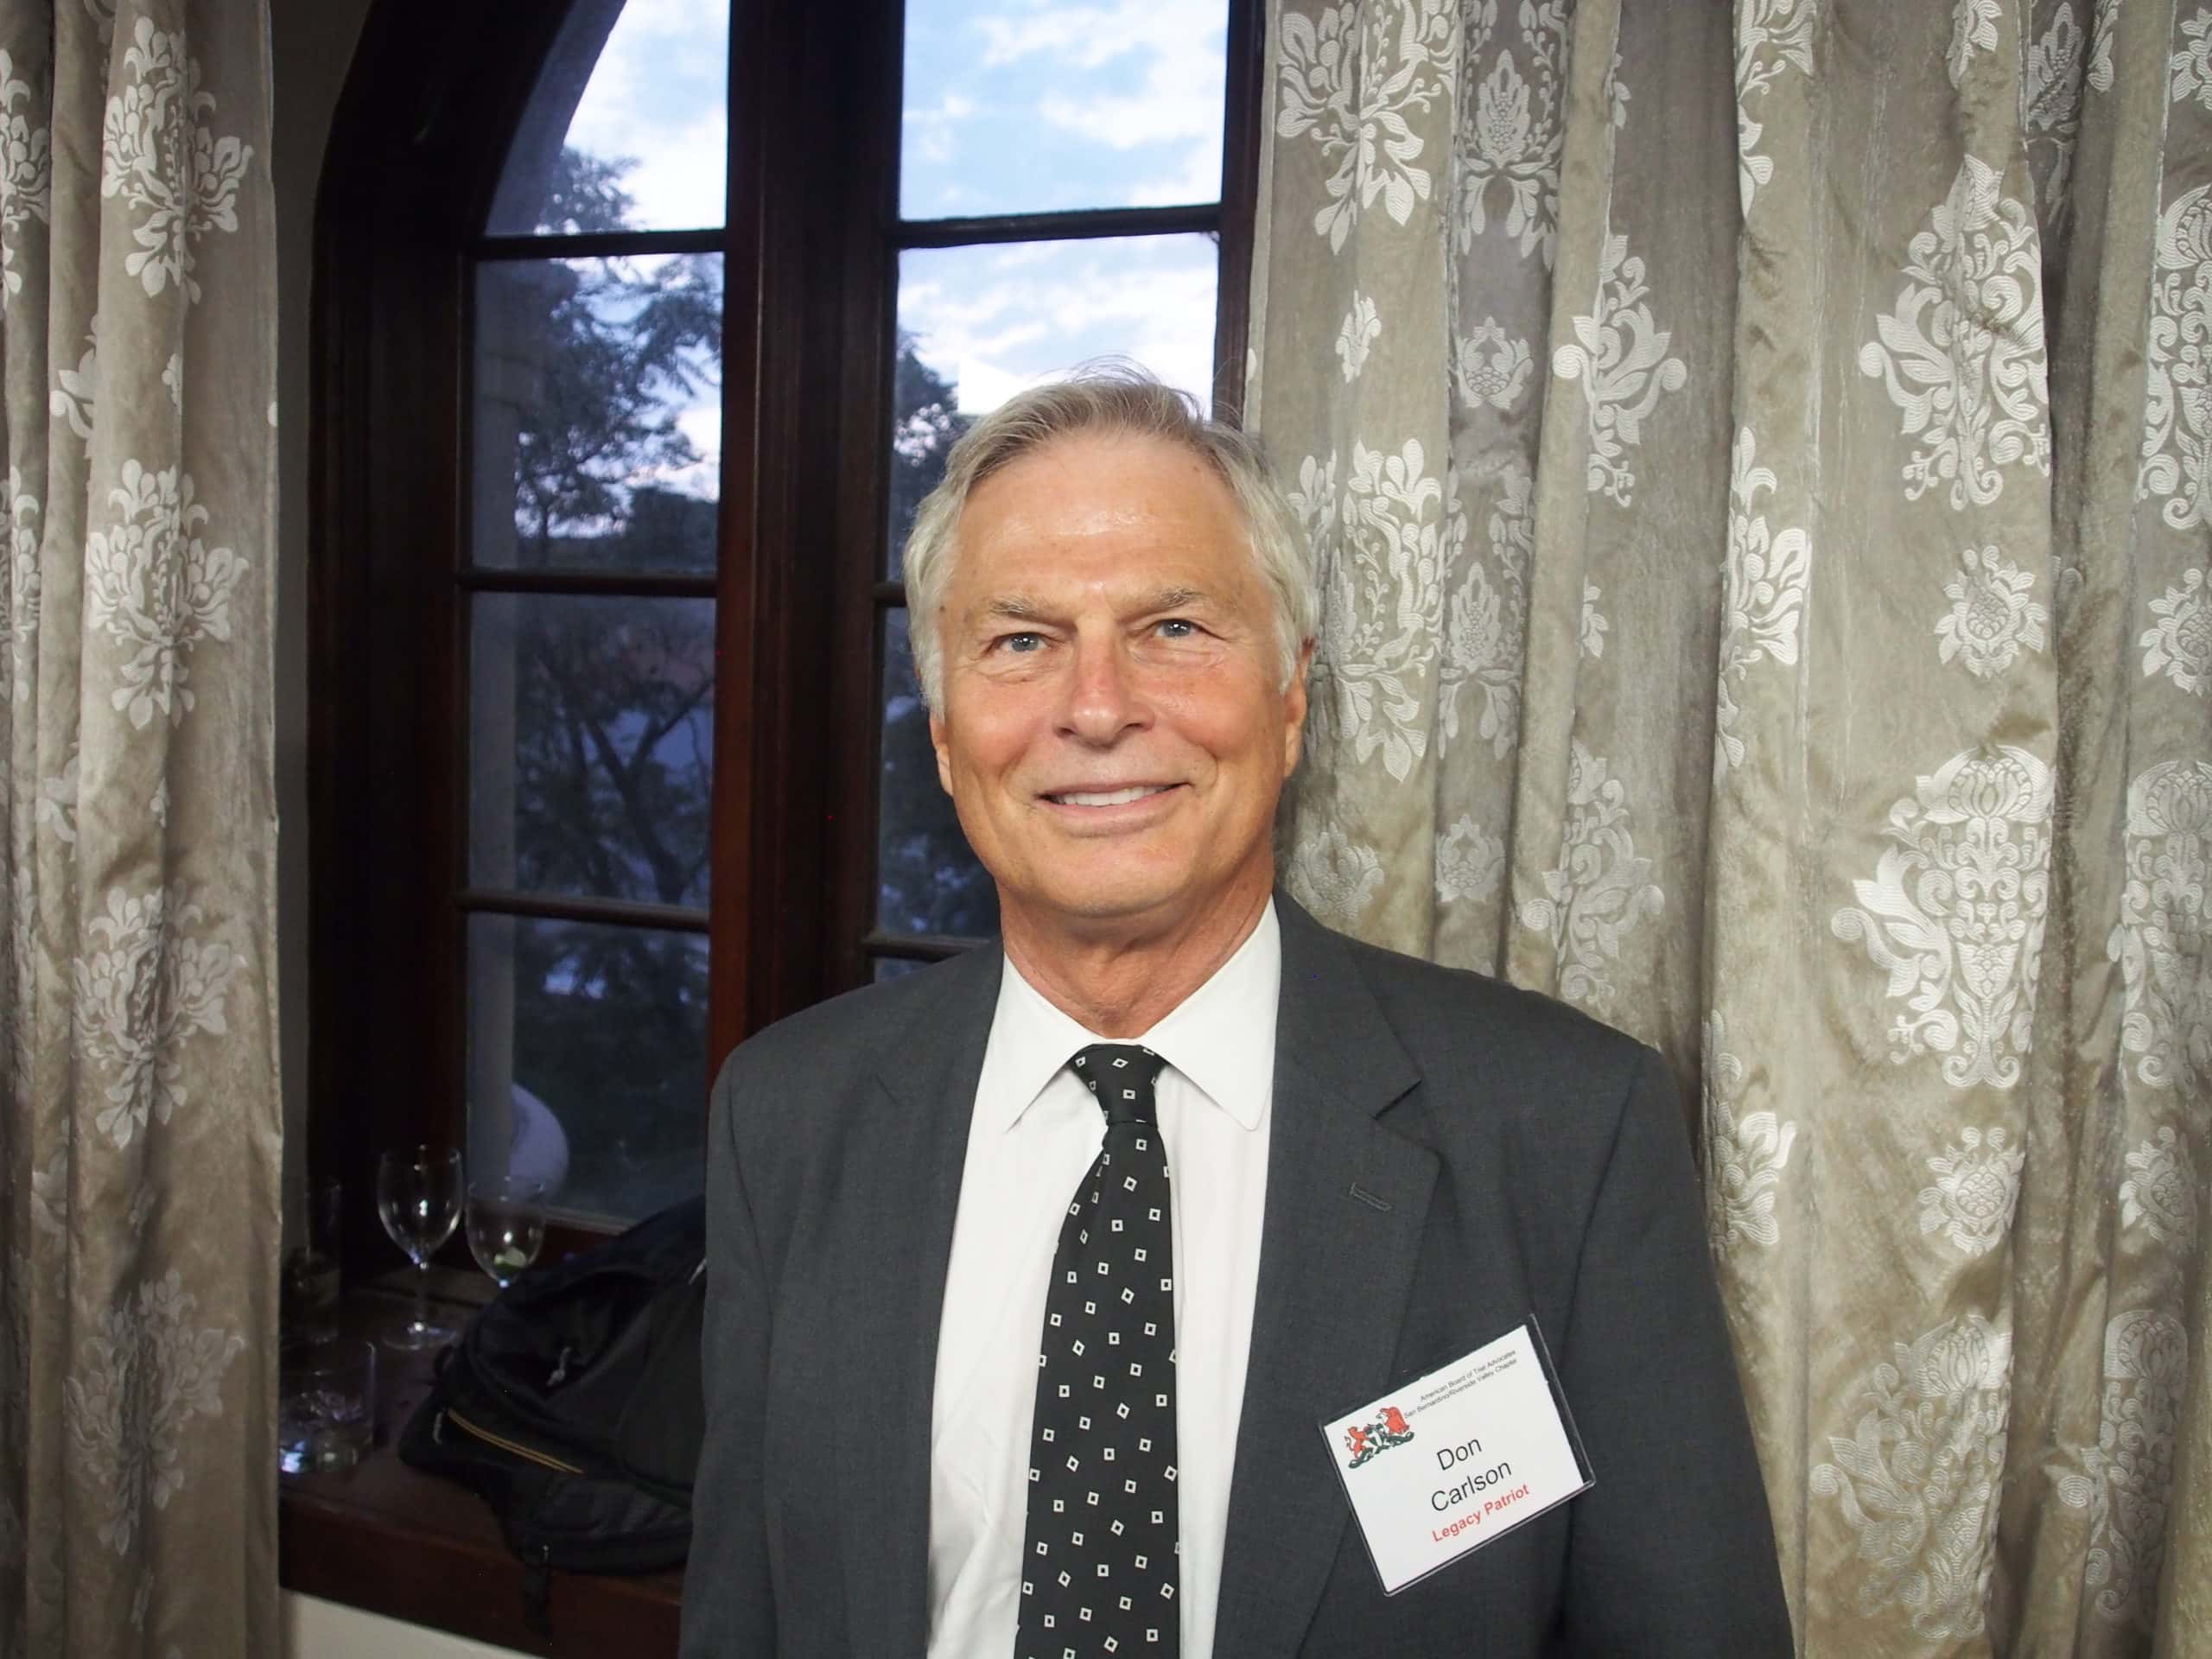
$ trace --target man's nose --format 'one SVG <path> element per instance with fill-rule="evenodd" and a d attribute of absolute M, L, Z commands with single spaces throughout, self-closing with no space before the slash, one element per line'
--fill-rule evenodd
<path fill-rule="evenodd" d="M 1077 638 L 1060 722 L 1063 731 L 1084 742 L 1103 746 L 1113 742 L 1127 731 L 1144 725 L 1148 719 L 1143 692 L 1123 642 L 1117 638 Z"/>

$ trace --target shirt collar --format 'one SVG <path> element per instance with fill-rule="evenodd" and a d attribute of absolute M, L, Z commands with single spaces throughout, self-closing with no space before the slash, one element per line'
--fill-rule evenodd
<path fill-rule="evenodd" d="M 1251 933 L 1205 983 L 1141 1037 L 1126 1039 L 1152 1049 L 1247 1132 L 1259 1128 L 1271 1096 L 1281 970 L 1280 927 L 1272 898 Z M 993 1128 L 1010 1130 L 1079 1048 L 1104 1040 L 1046 1000 L 1007 959 L 1004 969 L 979 1089 Z"/>

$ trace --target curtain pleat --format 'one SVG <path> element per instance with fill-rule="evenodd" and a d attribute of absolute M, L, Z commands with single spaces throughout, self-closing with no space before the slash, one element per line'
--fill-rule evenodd
<path fill-rule="evenodd" d="M 2212 11 L 2183 0 L 1738 0 L 1732 9 L 1633 0 L 1284 0 L 1273 20 L 1265 232 L 1255 273 L 1260 427 L 1304 511 L 1327 590 L 1308 757 L 1280 828 L 1293 889 L 1351 931 L 1551 992 L 1659 1046 L 1692 1101 L 1713 1249 L 1806 1654 L 2190 1652 L 2208 1633 L 2202 1517 L 2212 1421 L 2203 1379 L 2212 1051 Z"/>
<path fill-rule="evenodd" d="M 276 1647 L 275 1389 L 281 1117 L 276 1090 L 271 730 L 275 440 L 274 239 L 265 9 L 206 0 L 0 0 L 0 372 L 7 461 L 6 671 L 0 713 L 6 951 L 0 970 L 0 1647 L 11 1655 L 272 1654 Z"/>

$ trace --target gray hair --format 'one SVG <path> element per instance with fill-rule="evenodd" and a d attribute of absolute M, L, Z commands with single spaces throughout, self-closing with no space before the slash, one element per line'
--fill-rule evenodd
<path fill-rule="evenodd" d="M 1154 437 L 1182 448 L 1206 462 L 1228 487 L 1236 504 L 1259 574 L 1274 602 L 1279 658 L 1285 688 L 1296 670 L 1301 648 L 1317 632 L 1319 602 L 1306 537 L 1255 441 L 1235 427 L 1205 416 L 1192 395 L 1170 387 L 1134 364 L 1108 360 L 1081 365 L 1069 378 L 1024 391 L 984 416 L 954 445 L 943 478 L 918 510 L 903 555 L 910 636 L 918 683 L 929 709 L 943 712 L 943 652 L 938 617 L 950 582 L 959 522 L 972 492 L 992 474 L 1057 439 L 1088 433 Z"/>

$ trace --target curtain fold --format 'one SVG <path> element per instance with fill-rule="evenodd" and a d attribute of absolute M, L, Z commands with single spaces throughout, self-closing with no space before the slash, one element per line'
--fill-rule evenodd
<path fill-rule="evenodd" d="M 0 572 L 0 816 L 5 829 L 0 965 L 0 1648 L 10 1654 L 179 1656 L 276 1650 L 275 1395 L 281 1120 L 276 1074 L 275 826 L 271 751 L 276 305 L 266 8 L 210 0 L 0 0 L 0 400 L 6 440 L 8 558 Z"/>
<path fill-rule="evenodd" d="M 2183 0 L 1752 0 L 1695 8 L 1645 0 L 1283 0 L 1273 14 L 1252 419 L 1295 487 L 1327 593 L 1306 762 L 1281 824 L 1288 880 L 1316 911 L 1363 937 L 1547 989 L 1659 1046 L 1692 1100 L 1714 1248 L 1804 1653 L 2181 1654 L 2212 1637 L 2212 1574 L 2200 1532 L 2212 1457 L 2203 1351 L 2212 1079 L 2212 10 Z"/>

